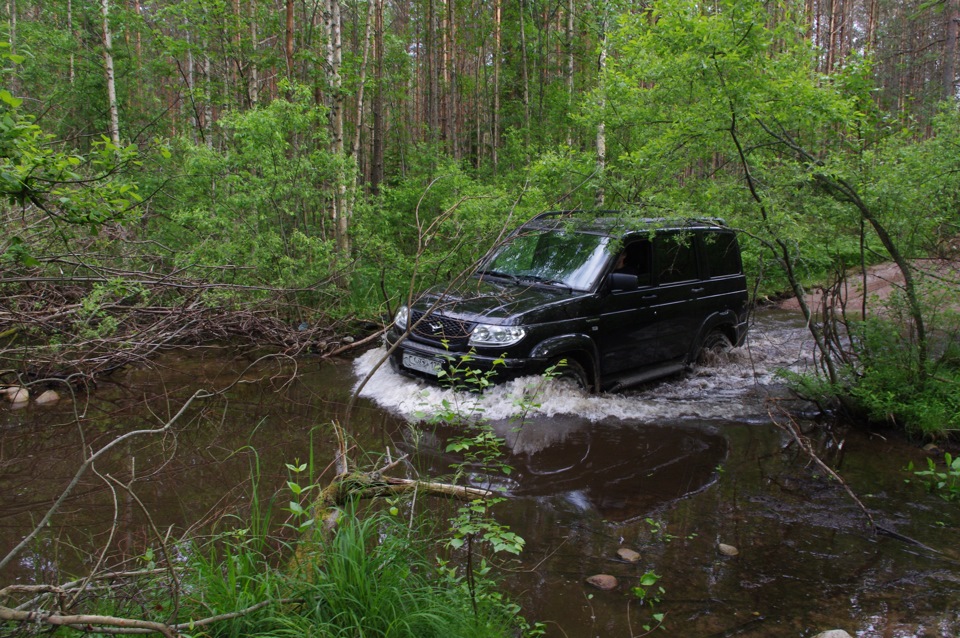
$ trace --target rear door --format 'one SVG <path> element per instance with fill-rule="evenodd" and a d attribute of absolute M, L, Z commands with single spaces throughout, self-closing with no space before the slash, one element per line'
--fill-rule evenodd
<path fill-rule="evenodd" d="M 692 347 L 692 342 L 704 318 L 704 306 L 702 301 L 706 288 L 702 280 L 697 247 L 698 232 L 691 230 L 677 230 L 658 233 L 654 241 L 654 270 L 657 300 L 654 310 L 658 327 L 657 343 L 654 355 L 661 363 L 685 357 Z"/>

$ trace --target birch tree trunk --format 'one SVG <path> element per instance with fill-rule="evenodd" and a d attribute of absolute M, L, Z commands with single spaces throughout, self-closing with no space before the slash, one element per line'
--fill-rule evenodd
<path fill-rule="evenodd" d="M 100 6 L 101 12 L 103 32 L 104 58 L 108 97 L 110 120 L 110 137 L 113 144 L 118 147 L 120 146 L 119 119 L 116 93 L 114 64 L 112 52 L 112 37 L 108 17 L 109 11 L 108 0 L 101 0 Z"/>
<path fill-rule="evenodd" d="M 501 54 L 502 12 L 502 0 L 494 0 L 494 40 L 493 63 L 493 111 L 491 117 L 491 160 L 495 174 L 498 166 L 498 152 L 500 128 L 500 88 Z"/>
<path fill-rule="evenodd" d="M 341 168 L 337 175 L 336 194 L 332 203 L 332 218 L 334 222 L 337 248 L 339 255 L 346 257 L 350 251 L 349 235 L 348 237 L 350 210 L 347 194 L 347 176 L 344 171 L 345 162 L 344 141 L 343 98 L 341 91 L 342 81 L 341 73 L 342 65 L 342 18 L 339 0 L 327 0 L 327 17 L 325 23 L 327 34 L 327 60 L 329 72 L 329 83 L 331 94 L 331 110 L 330 114 L 332 151 L 339 161 Z"/>
<path fill-rule="evenodd" d="M 361 137 L 364 121 L 364 90 L 366 82 L 367 70 L 372 41 L 373 28 L 376 17 L 376 0 L 368 0 L 367 20 L 365 29 L 362 61 L 359 73 L 359 79 L 356 102 L 355 131 L 352 149 L 352 155 L 359 164 L 362 135 Z M 361 179 L 362 175 L 358 172 L 357 179 Z"/>
<path fill-rule="evenodd" d="M 596 143 L 596 170 L 598 185 L 595 196 L 595 204 L 598 208 L 604 206 L 605 198 L 604 179 L 606 151 L 605 126 L 603 111 L 606 102 L 605 91 L 605 71 L 607 52 L 607 36 L 605 30 L 605 24 L 601 24 L 600 50 L 598 60 L 598 81 L 599 107 L 601 118 L 597 126 Z"/>
<path fill-rule="evenodd" d="M 76 77 L 75 64 L 75 55 L 71 47 L 71 51 L 69 57 L 69 65 L 68 72 L 69 84 L 74 85 Z M 74 37 L 73 23 L 72 0 L 67 0 L 67 28 L 71 38 Z M 11 22 L 14 21 L 12 14 L 11 16 Z M 13 47 L 11 43 L 11 52 L 13 52 Z M 12 34 L 13 27 L 11 27 L 11 32 Z"/>
<path fill-rule="evenodd" d="M 575 68 L 574 41 L 575 23 L 574 18 L 575 0 L 568 0 L 567 12 L 566 33 L 567 58 L 566 71 L 567 104 L 568 112 L 573 112 L 574 98 L 574 72 Z M 573 126 L 568 123 L 566 142 L 568 147 L 573 147 Z"/>

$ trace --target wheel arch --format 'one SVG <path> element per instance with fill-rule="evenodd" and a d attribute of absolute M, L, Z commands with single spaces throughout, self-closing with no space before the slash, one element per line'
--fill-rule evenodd
<path fill-rule="evenodd" d="M 552 337 L 543 341 L 535 346 L 531 352 L 532 357 L 548 363 L 559 358 L 574 359 L 582 366 L 588 377 L 590 387 L 596 392 L 599 388 L 599 355 L 595 342 L 586 334 L 571 334 Z"/>
<path fill-rule="evenodd" d="M 738 317 L 731 309 L 714 313 L 705 319 L 697 333 L 696 337 L 693 341 L 690 350 L 687 354 L 686 365 L 691 366 L 696 362 L 703 346 L 711 332 L 718 331 L 725 335 L 732 345 L 736 347 L 740 341 L 737 328 Z"/>

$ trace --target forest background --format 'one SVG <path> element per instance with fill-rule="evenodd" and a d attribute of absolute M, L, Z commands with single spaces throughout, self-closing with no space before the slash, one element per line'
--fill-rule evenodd
<path fill-rule="evenodd" d="M 960 353 L 954 275 L 935 260 L 955 256 L 960 205 L 960 120 L 957 73 L 960 0 L 609 1 L 573 0 L 308 0 L 6 1 L 0 128 L 0 213 L 5 231 L 0 239 L 0 345 L 6 381 L 51 377 L 89 380 L 168 347 L 223 338 L 298 354 L 310 347 L 336 353 L 354 335 L 391 316 L 406 294 L 467 270 L 505 229 L 545 210 L 596 207 L 636 210 L 643 216 L 719 217 L 741 232 L 746 262 L 760 298 L 820 285 L 825 297 L 842 297 L 841 274 L 882 261 L 895 262 L 905 281 L 880 312 L 825 303 L 825 316 L 806 306 L 823 373 L 795 383 L 812 398 L 844 406 L 872 421 L 894 421 L 916 434 L 943 437 L 960 427 Z"/>

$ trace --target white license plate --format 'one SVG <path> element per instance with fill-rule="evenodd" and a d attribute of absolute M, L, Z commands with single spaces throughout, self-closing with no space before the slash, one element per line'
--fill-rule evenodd
<path fill-rule="evenodd" d="M 407 353 L 404 353 L 402 357 L 402 363 L 404 367 L 430 375 L 437 376 L 441 366 L 441 362 L 436 359 L 428 357 L 424 357 Z"/>

